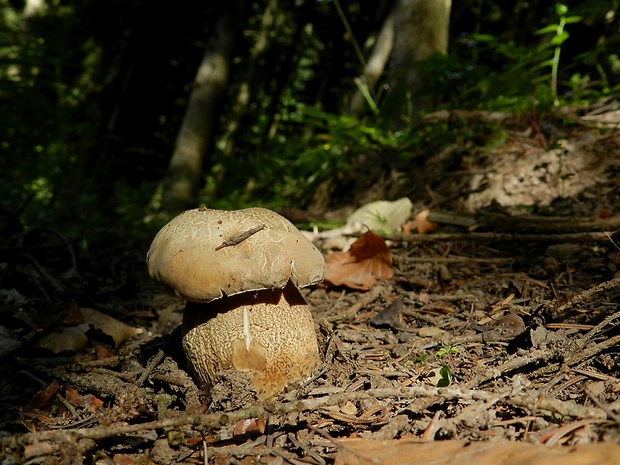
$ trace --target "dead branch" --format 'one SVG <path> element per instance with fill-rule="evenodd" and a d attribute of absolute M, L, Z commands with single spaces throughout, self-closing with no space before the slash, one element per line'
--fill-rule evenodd
<path fill-rule="evenodd" d="M 510 373 L 525 366 L 547 360 L 551 357 L 548 351 L 539 350 L 524 356 L 518 357 L 491 369 L 485 372 L 479 374 L 471 379 L 468 385 L 472 387 L 476 387 L 482 384 L 493 380 Z"/>
<path fill-rule="evenodd" d="M 225 425 L 249 418 L 265 418 L 273 414 L 283 415 L 294 412 L 316 411 L 321 408 L 338 405 L 344 402 L 364 399 L 397 398 L 408 401 L 416 397 L 430 397 L 445 400 L 459 400 L 464 401 L 481 400 L 485 401 L 494 400 L 498 394 L 485 391 L 456 387 L 444 388 L 417 386 L 415 387 L 375 389 L 358 392 L 344 392 L 327 396 L 277 404 L 267 404 L 228 413 L 216 413 L 192 415 L 183 415 L 173 418 L 135 424 L 105 425 L 87 428 L 33 432 L 22 435 L 19 442 L 30 443 L 37 441 L 46 441 L 73 442 L 83 439 L 97 440 L 151 430 L 160 430 L 190 426 L 203 430 L 206 429 L 215 430 Z M 543 410 L 555 414 L 577 418 L 590 418 L 601 419 L 606 418 L 606 414 L 602 409 L 583 406 L 571 401 L 562 401 L 554 399 L 542 398 L 537 394 L 520 394 L 506 397 L 505 401 L 511 405 L 534 410 Z"/>
<path fill-rule="evenodd" d="M 392 234 L 384 236 L 384 238 L 396 242 L 421 242 L 467 241 L 488 242 L 502 242 L 545 243 L 549 242 L 572 243 L 605 242 L 609 242 L 609 238 L 606 232 L 589 232 L 569 233 L 537 234 L 493 232 L 468 232 L 464 233 L 448 233 L 426 234 Z"/>
<path fill-rule="evenodd" d="M 576 304 L 589 298 L 598 293 L 620 285 L 620 278 L 614 278 L 614 279 L 601 283 L 576 295 L 567 302 L 559 307 L 555 310 L 556 314 L 562 314 L 562 313 Z M 602 324 L 604 327 L 614 319 L 620 317 L 620 312 L 616 316 L 612 316 L 610 321 L 605 320 Z M 600 331 L 600 328 L 594 333 L 595 334 Z M 589 336 L 590 339 L 592 336 Z"/>

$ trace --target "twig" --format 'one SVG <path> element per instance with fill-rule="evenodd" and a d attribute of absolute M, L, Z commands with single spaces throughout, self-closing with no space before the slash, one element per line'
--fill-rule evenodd
<path fill-rule="evenodd" d="M 60 393 L 61 392 L 56 392 L 55 397 L 69 412 L 74 418 L 80 418 L 80 416 L 75 409 Z M 47 383 L 28 371 L 24 370 L 21 373 L 27 376 L 39 384 L 43 387 L 47 387 L 49 383 Z"/>
<path fill-rule="evenodd" d="M 407 257 L 398 259 L 402 263 L 425 263 L 429 262 L 444 263 L 457 263 L 466 262 L 486 264 L 486 263 L 495 264 L 510 264 L 514 263 L 518 260 L 513 257 L 478 258 L 470 257 L 453 256 L 455 257 Z"/>
<path fill-rule="evenodd" d="M 607 317 L 601 322 L 593 328 L 586 334 L 582 338 L 577 341 L 577 346 L 582 349 L 590 340 L 616 319 L 620 318 L 620 310 L 615 313 Z"/>
<path fill-rule="evenodd" d="M 610 418 L 614 421 L 620 426 L 620 415 L 617 414 L 590 389 L 586 387 L 585 390 L 586 395 L 597 405 L 597 407 L 604 411 L 608 416 Z"/>
<path fill-rule="evenodd" d="M 580 363 L 620 343 L 620 334 L 584 350 L 580 348 L 575 344 L 573 349 L 566 356 L 564 364 L 571 367 Z M 541 368 L 529 374 L 531 378 L 555 372 L 559 370 L 563 365 L 559 363 L 555 363 Z"/>
<path fill-rule="evenodd" d="M 141 386 L 156 367 L 160 364 L 163 359 L 165 355 L 163 351 L 159 350 L 155 356 L 148 362 L 147 366 L 135 383 L 136 385 Z"/>
<path fill-rule="evenodd" d="M 217 251 L 225 247 L 233 246 L 238 244 L 242 242 L 258 232 L 266 228 L 266 224 L 261 225 L 253 228 L 249 230 L 243 232 L 226 240 L 221 244 L 213 250 Z"/>
<path fill-rule="evenodd" d="M 537 392 L 533 394 L 524 394 L 510 398 L 508 403 L 514 406 L 525 408 L 532 410 L 542 410 L 557 414 L 564 416 L 568 416 L 579 419 L 584 418 L 601 419 L 605 418 L 605 414 L 601 409 L 584 406 L 572 401 L 563 401 L 556 399 L 544 397 L 542 399 Z"/>
<path fill-rule="evenodd" d="M 594 356 L 620 343 L 620 335 L 618 335 L 605 340 L 591 347 L 584 349 L 577 344 L 571 355 L 567 357 L 566 362 L 569 366 L 577 365 L 577 364 Z"/>
<path fill-rule="evenodd" d="M 398 235 L 394 234 L 383 236 L 385 239 L 397 242 L 431 242 L 454 241 L 502 242 L 532 242 L 536 243 L 557 242 L 583 243 L 592 242 L 608 242 L 609 240 L 606 234 L 602 232 L 567 233 L 547 234 L 532 234 L 480 232 L 469 232 L 467 233 L 448 233 L 426 234 L 416 234 Z"/>
<path fill-rule="evenodd" d="M 114 378 L 118 378 L 126 382 L 132 382 L 135 378 L 135 374 L 133 373 L 122 372 L 118 372 L 104 368 L 93 368 L 92 372 L 107 376 Z"/>
<path fill-rule="evenodd" d="M 620 278 L 614 278 L 614 279 L 601 283 L 576 295 L 567 302 L 556 309 L 556 314 L 560 314 L 572 306 L 589 298 L 595 294 L 609 289 L 620 285 Z"/>
<path fill-rule="evenodd" d="M 481 373 L 471 379 L 467 384 L 472 387 L 475 387 L 498 378 L 517 369 L 521 368 L 529 364 L 547 360 L 550 356 L 550 352 L 539 350 L 532 352 L 526 356 L 518 357 L 490 370 L 491 372 Z"/>
<path fill-rule="evenodd" d="M 329 322 L 334 322 L 344 320 L 356 314 L 362 309 L 373 302 L 381 296 L 385 290 L 385 287 L 380 284 L 374 286 L 366 293 L 361 296 L 360 299 L 344 311 L 333 316 L 324 319 Z"/>
<path fill-rule="evenodd" d="M 346 444 L 339 440 L 335 438 L 326 431 L 320 428 L 315 427 L 311 425 L 306 425 L 306 428 L 310 430 L 313 433 L 323 437 L 332 443 L 336 447 L 340 450 L 347 450 L 354 455 L 359 456 L 359 453 L 353 449 L 349 448 Z M 373 463 L 378 463 L 377 459 L 367 459 Z"/>
<path fill-rule="evenodd" d="M 63 397 L 60 393 L 56 393 L 56 399 L 67 409 L 74 419 L 75 418 L 80 418 L 80 416 L 73 406 L 74 405 L 71 405 L 67 399 Z"/>

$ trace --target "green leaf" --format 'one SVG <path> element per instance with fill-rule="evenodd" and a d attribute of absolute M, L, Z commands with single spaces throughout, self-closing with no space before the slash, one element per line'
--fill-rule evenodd
<path fill-rule="evenodd" d="M 554 24 L 545 27 L 536 31 L 535 32 L 536 35 L 540 35 L 552 32 L 555 33 L 556 33 L 559 26 L 560 25 Z"/>
<path fill-rule="evenodd" d="M 437 351 L 437 357 L 441 357 L 448 354 L 457 354 L 459 350 L 458 347 L 457 347 L 449 345 L 441 348 Z"/>
<path fill-rule="evenodd" d="M 564 20 L 566 24 L 577 23 L 583 20 L 581 16 L 570 16 L 565 18 L 564 19 Z"/>
<path fill-rule="evenodd" d="M 560 45 L 569 38 L 569 33 L 565 31 L 564 31 L 560 34 L 555 36 L 551 39 L 550 43 L 556 46 Z"/>
<path fill-rule="evenodd" d="M 447 387 L 451 385 L 452 384 L 453 376 L 451 369 L 450 369 L 447 365 L 443 364 L 439 371 L 440 377 L 439 381 L 437 383 L 437 387 Z"/>
<path fill-rule="evenodd" d="M 533 68 L 535 69 L 539 69 L 542 68 L 546 66 L 553 66 L 554 62 L 555 62 L 553 58 L 552 59 L 546 60 L 541 62 Z"/>
<path fill-rule="evenodd" d="M 473 34 L 469 37 L 472 39 L 481 42 L 493 42 L 498 40 L 495 36 L 488 34 Z"/>

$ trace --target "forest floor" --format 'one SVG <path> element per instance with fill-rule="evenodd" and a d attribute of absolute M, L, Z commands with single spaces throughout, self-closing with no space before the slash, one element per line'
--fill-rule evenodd
<path fill-rule="evenodd" d="M 614 234 L 620 227 L 620 142 L 613 131 L 599 127 L 619 119 L 604 113 L 588 115 L 567 130 L 549 126 L 544 134 L 521 122 L 506 130 L 506 138 L 498 147 L 452 147 L 427 159 L 425 163 L 378 174 L 366 165 L 355 205 L 383 198 L 410 197 L 414 213 L 429 207 L 437 229 L 420 235 L 412 218 L 405 231 L 386 235 L 395 274 L 364 291 L 324 284 L 303 291 L 317 325 L 323 362 L 312 378 L 267 402 L 260 401 L 245 376 L 227 371 L 209 393 L 199 390 L 186 369 L 177 329 L 182 319 L 183 303 L 162 293 L 149 279 L 143 262 L 148 243 L 136 251 L 119 242 L 85 264 L 74 258 L 69 242 L 57 247 L 37 246 L 37 241 L 52 242 L 55 234 L 48 231 L 21 232 L 20 241 L 1 261 L 0 369 L 5 372 L 0 387 L 0 463 L 111 464 L 291 463 L 295 464 L 500 463 L 616 464 L 620 448 L 620 254 Z M 50 315 L 49 307 L 71 289 L 72 303 Z"/>

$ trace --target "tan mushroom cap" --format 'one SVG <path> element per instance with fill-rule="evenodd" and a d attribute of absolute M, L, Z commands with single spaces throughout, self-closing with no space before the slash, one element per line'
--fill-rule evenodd
<path fill-rule="evenodd" d="M 251 208 L 234 211 L 227 211 L 199 208 L 184 212 L 173 219 L 160 230 L 154 239 L 147 254 L 147 263 L 150 276 L 159 283 L 169 292 L 186 300 L 196 302 L 208 302 L 223 296 L 264 289 L 284 288 L 289 280 L 298 288 L 315 284 L 324 279 L 324 259 L 319 250 L 286 219 L 273 211 L 262 208 Z"/>

